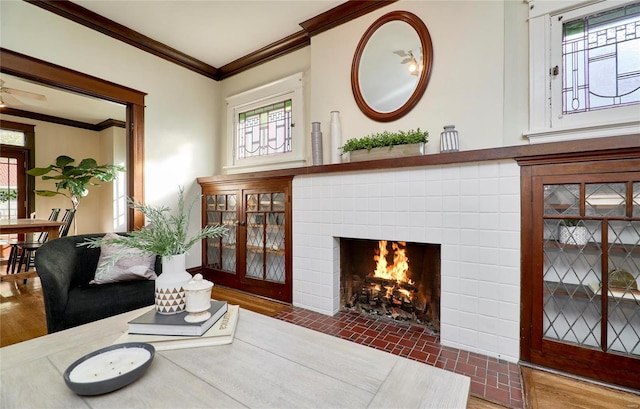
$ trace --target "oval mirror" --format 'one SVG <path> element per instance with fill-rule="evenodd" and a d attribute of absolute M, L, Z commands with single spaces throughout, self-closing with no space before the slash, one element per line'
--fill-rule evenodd
<path fill-rule="evenodd" d="M 431 73 L 433 57 L 433 49 L 431 39 L 426 26 L 418 16 L 406 11 L 394 11 L 383 16 L 374 22 L 364 34 L 358 45 L 353 59 L 351 79 L 353 93 L 357 104 L 363 113 L 373 120 L 384 122 L 395 120 L 407 114 L 418 102 L 426 89 Z"/>

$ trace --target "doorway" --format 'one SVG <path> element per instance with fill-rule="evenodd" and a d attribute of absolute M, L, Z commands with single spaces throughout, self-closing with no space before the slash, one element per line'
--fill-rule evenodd
<path fill-rule="evenodd" d="M 126 122 L 127 158 L 126 162 L 127 172 L 127 196 L 138 202 L 144 202 L 144 103 L 145 93 L 75 71 L 9 50 L 0 47 L 0 72 L 9 74 L 48 86 L 118 103 L 127 107 Z M 129 208 L 127 218 L 127 229 L 132 230 L 144 227 L 144 215 Z"/>

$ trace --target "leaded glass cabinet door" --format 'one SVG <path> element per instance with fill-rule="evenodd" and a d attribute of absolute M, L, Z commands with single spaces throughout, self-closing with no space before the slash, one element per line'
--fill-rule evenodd
<path fill-rule="evenodd" d="M 203 194 L 203 224 L 224 224 L 227 228 L 227 235 L 220 238 L 205 240 L 203 246 L 203 275 L 216 284 L 233 288 L 286 302 L 292 302 L 291 209 L 291 177 L 277 178 L 202 182 Z"/>
<path fill-rule="evenodd" d="M 285 192 L 273 192 L 259 193 L 246 193 L 245 200 L 246 234 L 246 254 L 245 279 L 254 280 L 283 284 L 286 282 L 285 255 Z"/>
<path fill-rule="evenodd" d="M 573 359 L 571 365 L 588 367 L 613 366 L 640 368 L 640 239 L 640 173 L 628 172 L 615 175 L 607 174 L 591 175 L 580 178 L 573 176 L 533 177 L 534 203 L 534 209 L 540 209 L 543 215 L 533 233 L 542 236 L 542 244 L 534 254 L 538 278 L 534 283 L 532 348 L 543 357 L 553 360 L 553 355 Z"/>
<path fill-rule="evenodd" d="M 221 224 L 226 227 L 226 234 L 221 237 L 206 239 L 206 259 L 205 266 L 224 273 L 234 275 L 236 274 L 238 212 L 237 193 L 233 192 L 220 192 L 218 193 L 205 195 L 206 209 L 206 221 L 207 225 L 217 225 Z"/>

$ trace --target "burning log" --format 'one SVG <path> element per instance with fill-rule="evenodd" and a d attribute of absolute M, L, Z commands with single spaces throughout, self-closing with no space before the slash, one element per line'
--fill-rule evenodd
<path fill-rule="evenodd" d="M 372 276 L 365 277 L 365 282 L 369 284 L 377 284 L 383 287 L 392 287 L 390 288 L 398 287 L 406 290 L 412 292 L 417 293 L 418 290 L 416 286 L 407 282 L 400 282 L 393 280 Z"/>

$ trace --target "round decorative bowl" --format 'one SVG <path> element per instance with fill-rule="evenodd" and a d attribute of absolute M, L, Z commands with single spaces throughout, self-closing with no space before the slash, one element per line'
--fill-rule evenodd
<path fill-rule="evenodd" d="M 69 366 L 64 373 L 64 379 L 67 386 L 78 395 L 98 395 L 108 393 L 124 387 L 141 377 L 150 365 L 155 354 L 155 348 L 151 345 L 146 343 L 132 342 L 112 345 L 90 353 L 79 359 Z"/>
<path fill-rule="evenodd" d="M 609 272 L 608 282 L 609 280 L 609 287 L 616 288 L 636 290 L 638 289 L 638 285 L 633 275 L 625 269 L 619 268 L 620 269 L 615 269 Z"/>

